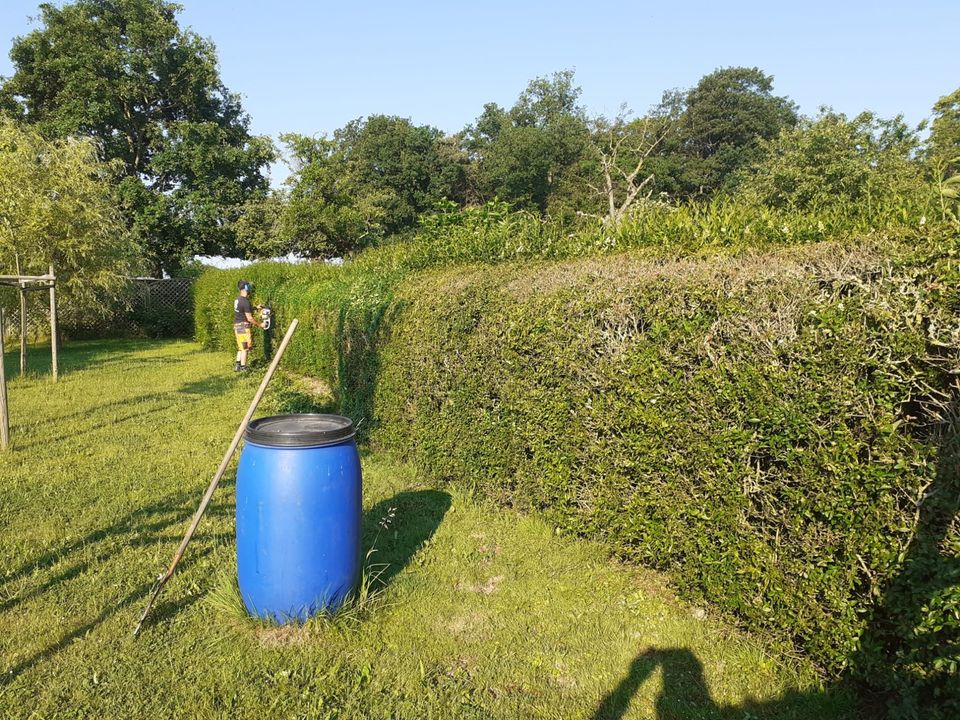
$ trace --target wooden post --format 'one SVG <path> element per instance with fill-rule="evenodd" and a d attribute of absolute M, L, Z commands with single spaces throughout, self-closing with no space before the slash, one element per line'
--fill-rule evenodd
<path fill-rule="evenodd" d="M 5 331 L 4 312 L 0 307 L 0 450 L 6 450 L 9 445 L 9 419 L 4 357 L 4 335 Z"/>
<path fill-rule="evenodd" d="M 27 321 L 28 320 L 27 313 L 26 290 L 22 284 L 20 288 L 20 374 L 25 376 L 27 369 L 27 336 L 28 332 Z"/>
<path fill-rule="evenodd" d="M 19 284 L 20 306 L 20 372 L 21 376 L 25 375 L 27 363 L 27 314 L 26 293 L 22 279 Z M 18 256 L 15 256 L 16 270 L 17 276 L 21 275 L 21 269 Z"/>
<path fill-rule="evenodd" d="M 51 344 L 51 352 L 52 374 L 55 383 L 58 378 L 58 347 L 59 341 L 58 334 L 57 315 L 55 282 L 54 267 L 51 263 L 49 267 L 49 272 L 51 279 L 49 292 L 50 310 Z"/>

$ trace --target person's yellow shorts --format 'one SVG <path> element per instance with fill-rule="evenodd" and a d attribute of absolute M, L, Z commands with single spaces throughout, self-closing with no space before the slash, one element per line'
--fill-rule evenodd
<path fill-rule="evenodd" d="M 237 344 L 239 350 L 247 350 L 251 349 L 253 345 L 252 338 L 252 327 L 247 323 L 238 323 L 234 325 L 235 336 Z"/>

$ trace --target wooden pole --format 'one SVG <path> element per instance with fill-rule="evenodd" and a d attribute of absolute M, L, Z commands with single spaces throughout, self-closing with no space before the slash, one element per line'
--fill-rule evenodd
<path fill-rule="evenodd" d="M 209 503 L 241 440 L 249 422 L 253 415 L 298 325 L 298 319 L 294 319 L 286 333 L 271 364 L 268 369 L 215 474 L 203 497 L 200 505 L 196 511 L 189 527 L 179 546 L 167 571 L 159 576 L 146 606 L 138 621 L 134 631 L 134 637 L 139 633 L 149 613 L 154 602 L 163 586 L 172 576 L 176 567 L 183 555 Z"/>
<path fill-rule="evenodd" d="M 4 352 L 4 335 L 5 331 L 4 312 L 0 307 L 0 450 L 6 450 L 9 445 L 9 417 L 7 397 L 7 390 L 5 373 Z"/>
<path fill-rule="evenodd" d="M 56 301 L 55 280 L 51 280 L 49 292 L 50 310 L 51 342 L 51 353 L 52 375 L 55 383 L 58 378 L 58 348 L 59 340 L 58 335 L 57 312 Z M 51 278 L 55 278 L 54 273 L 54 267 L 51 263 L 49 267 L 49 273 Z"/>
<path fill-rule="evenodd" d="M 25 376 L 27 368 L 27 336 L 28 332 L 27 323 L 28 319 L 27 314 L 26 290 L 21 285 L 20 292 L 20 374 Z"/>
<path fill-rule="evenodd" d="M 20 306 L 20 372 L 21 376 L 25 375 L 27 366 L 27 317 L 26 294 L 22 280 L 19 286 Z M 16 271 L 19 276 L 21 270 L 18 255 L 15 255 Z"/>

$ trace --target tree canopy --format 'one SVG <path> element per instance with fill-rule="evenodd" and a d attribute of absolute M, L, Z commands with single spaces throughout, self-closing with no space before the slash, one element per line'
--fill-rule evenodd
<path fill-rule="evenodd" d="M 269 139 L 252 136 L 238 97 L 228 91 L 220 80 L 214 43 L 178 26 L 179 5 L 161 0 L 78 0 L 61 8 L 49 3 L 40 4 L 40 28 L 14 41 L 10 56 L 16 72 L 0 88 L 1 104 L 23 121 L 37 126 L 46 137 L 88 136 L 96 140 L 105 158 L 120 161 L 120 197 L 129 225 L 145 247 L 155 271 L 176 269 L 184 259 L 197 252 L 230 252 L 235 244 L 232 226 L 238 207 L 252 193 L 267 189 L 262 169 L 275 155 Z"/>
<path fill-rule="evenodd" d="M 946 165 L 946 174 L 960 173 L 960 88 L 953 92 L 940 98 L 933 107 L 933 118 L 930 134 L 930 147 L 931 153 Z"/>
<path fill-rule="evenodd" d="M 416 126 L 408 119 L 392 116 L 374 115 L 364 119 L 356 119 L 334 133 L 333 137 L 312 137 L 291 133 L 282 136 L 293 171 L 288 181 L 288 200 L 279 217 L 278 230 L 282 238 L 281 247 L 316 258 L 347 254 L 389 235 L 400 233 L 415 226 L 420 216 L 447 198 L 461 203 L 466 201 L 466 156 L 457 147 L 455 141 L 431 126 Z"/>
<path fill-rule="evenodd" d="M 311 257 L 328 257 L 349 254 L 382 235 L 386 208 L 393 200 L 389 192 L 359 185 L 355 176 L 350 174 L 345 151 L 337 141 L 326 138 L 315 138 L 294 134 L 285 134 L 282 138 L 291 157 L 292 173 L 288 179 L 289 199 L 279 215 L 279 230 L 284 248 Z"/>
<path fill-rule="evenodd" d="M 833 207 L 865 210 L 869 204 L 909 194 L 919 186 L 921 169 L 912 159 L 919 145 L 919 139 L 900 117 L 885 121 L 866 111 L 852 119 L 825 108 L 816 119 L 805 119 L 796 128 L 784 128 L 776 138 L 760 141 L 758 160 L 741 175 L 739 192 L 754 201 L 772 207 L 789 207 L 812 211 Z"/>
<path fill-rule="evenodd" d="M 509 111 L 493 103 L 487 104 L 479 119 L 464 132 L 464 146 L 474 162 L 475 185 L 484 201 L 497 197 L 517 207 L 546 211 L 553 192 L 587 150 L 589 142 L 586 111 L 577 102 L 582 90 L 575 85 L 573 71 L 568 70 L 532 80 Z"/>
<path fill-rule="evenodd" d="M 32 127 L 46 139 L 89 138 L 110 169 L 115 202 L 153 273 L 176 272 L 195 254 L 229 254 L 263 258 L 292 252 L 317 258 L 347 255 L 384 239 L 408 235 L 432 211 L 489 204 L 556 217 L 564 224 L 592 216 L 614 227 L 648 201 L 681 203 L 731 195 L 774 206 L 813 208 L 915 190 L 922 157 L 931 159 L 926 173 L 937 176 L 944 215 L 953 205 L 960 154 L 960 89 L 940 99 L 935 106 L 927 152 L 921 152 L 919 136 L 898 118 L 886 122 L 866 112 L 852 119 L 826 110 L 816 119 L 801 118 L 793 101 L 774 92 L 773 77 L 754 67 L 725 67 L 704 75 L 692 88 L 669 90 L 651 110 L 635 116 L 625 108 L 612 120 L 587 114 L 572 69 L 532 79 L 508 108 L 488 102 L 474 122 L 453 135 L 396 115 L 372 114 L 320 135 L 280 134 L 291 172 L 282 189 L 269 188 L 263 169 L 278 157 L 270 138 L 254 136 L 239 98 L 221 82 L 214 44 L 177 22 L 181 6 L 167 0 L 76 0 L 64 5 L 40 4 L 40 28 L 14 40 L 10 54 L 15 73 L 0 83 L 0 113 Z"/>
<path fill-rule="evenodd" d="M 760 141 L 776 137 L 781 129 L 795 126 L 798 121 L 796 106 L 789 98 L 773 95 L 773 79 L 757 68 L 731 67 L 719 69 L 703 77 L 696 86 L 685 92 L 672 91 L 665 94 L 660 106 L 653 113 L 655 117 L 675 119 L 675 128 L 665 138 L 659 153 L 662 162 L 651 163 L 660 179 L 660 189 L 684 197 L 707 197 L 729 188 L 737 170 L 748 165 L 756 158 Z"/>

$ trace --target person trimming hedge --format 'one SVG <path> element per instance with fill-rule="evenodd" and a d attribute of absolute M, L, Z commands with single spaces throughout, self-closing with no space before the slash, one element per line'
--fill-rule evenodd
<path fill-rule="evenodd" d="M 248 371 L 247 358 L 249 350 L 253 347 L 252 326 L 264 327 L 262 323 L 258 322 L 253 315 L 253 308 L 249 296 L 254 291 L 251 283 L 241 279 L 237 284 L 239 295 L 234 302 L 234 329 L 238 350 L 234 366 L 235 371 Z"/>

